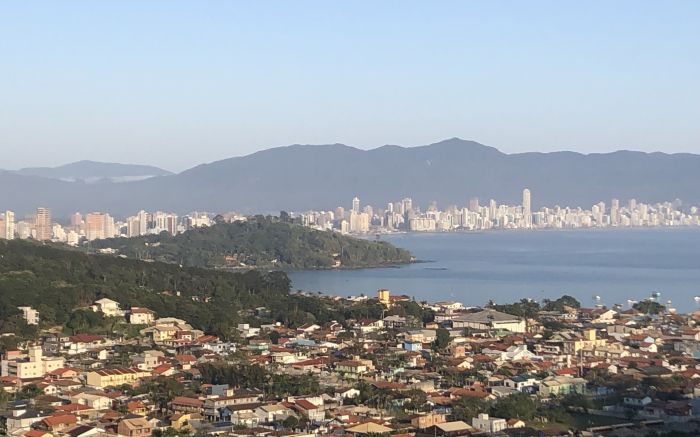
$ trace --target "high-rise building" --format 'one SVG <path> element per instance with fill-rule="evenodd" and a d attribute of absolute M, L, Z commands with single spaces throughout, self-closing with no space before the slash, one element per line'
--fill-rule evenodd
<path fill-rule="evenodd" d="M 479 210 L 479 199 L 476 197 L 474 197 L 469 200 L 469 210 L 472 212 L 478 212 Z"/>
<path fill-rule="evenodd" d="M 401 213 L 406 216 L 408 212 L 412 210 L 412 199 L 410 198 L 405 198 L 401 200 L 402 206 L 402 211 Z"/>
<path fill-rule="evenodd" d="M 4 238 L 10 240 L 14 239 L 15 235 L 15 217 L 14 212 L 8 210 L 5 212 L 4 223 Z"/>
<path fill-rule="evenodd" d="M 359 213 L 360 211 L 360 200 L 358 197 L 354 197 L 352 201 L 352 211 L 356 213 Z"/>
<path fill-rule="evenodd" d="M 139 236 L 146 235 L 148 232 L 149 214 L 142 210 L 138 212 L 138 234 Z"/>
<path fill-rule="evenodd" d="M 494 199 L 490 199 L 489 204 L 489 219 L 493 221 L 496 217 L 497 213 L 497 203 Z"/>
<path fill-rule="evenodd" d="M 81 213 L 80 212 L 76 212 L 71 216 L 70 221 L 70 225 L 75 228 L 82 226 L 83 222 L 83 218 Z"/>
<path fill-rule="evenodd" d="M 37 209 L 35 221 L 36 239 L 40 241 L 44 241 L 52 239 L 52 228 L 51 213 L 50 209 L 41 207 Z"/>
<path fill-rule="evenodd" d="M 132 217 L 128 217 L 126 222 L 127 226 L 127 237 L 133 237 L 140 236 L 139 232 L 140 228 L 139 218 L 135 216 L 130 216 Z"/>
<path fill-rule="evenodd" d="M 117 235 L 115 222 L 113 217 L 106 213 L 104 215 L 104 223 L 103 227 L 104 233 L 104 238 L 112 238 Z"/>
<path fill-rule="evenodd" d="M 166 218 L 166 230 L 172 235 L 176 235 L 178 231 L 178 216 L 174 214 L 169 214 Z"/>
<path fill-rule="evenodd" d="M 349 227 L 349 232 L 354 233 L 367 233 L 369 230 L 369 218 L 368 214 L 364 213 L 356 213 L 352 210 L 350 214 Z"/>
<path fill-rule="evenodd" d="M 619 199 L 613 198 L 611 202 L 611 208 L 610 213 L 611 225 L 615 226 L 619 224 L 620 223 L 619 212 Z"/>
<path fill-rule="evenodd" d="M 529 227 L 532 223 L 531 200 L 531 194 L 529 189 L 525 188 L 522 193 L 522 200 L 523 214 L 525 222 L 525 226 Z"/>
<path fill-rule="evenodd" d="M 105 239 L 105 214 L 98 212 L 94 212 L 86 215 L 85 221 L 86 233 L 86 238 L 90 241 L 98 239 Z"/>

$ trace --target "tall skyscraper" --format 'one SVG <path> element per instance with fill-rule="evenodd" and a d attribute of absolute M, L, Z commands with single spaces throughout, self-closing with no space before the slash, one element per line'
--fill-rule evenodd
<path fill-rule="evenodd" d="M 42 241 L 50 240 L 52 236 L 52 228 L 51 213 L 50 209 L 41 207 L 37 208 L 36 219 L 35 223 L 36 235 L 37 240 Z"/>
<path fill-rule="evenodd" d="M 132 217 L 128 217 L 126 221 L 127 225 L 127 236 L 130 237 L 134 237 L 139 236 L 140 225 L 139 220 L 137 216 L 130 216 Z"/>
<path fill-rule="evenodd" d="M 529 189 L 525 188 L 522 193 L 522 200 L 523 214 L 525 221 L 525 225 L 529 227 L 532 223 L 531 200 L 531 194 Z"/>
<path fill-rule="evenodd" d="M 408 212 L 412 210 L 412 199 L 410 198 L 405 198 L 401 200 L 402 204 L 402 212 L 405 216 Z"/>
<path fill-rule="evenodd" d="M 4 227 L 4 238 L 10 240 L 14 239 L 15 233 L 15 217 L 14 212 L 8 210 L 5 212 Z"/>
<path fill-rule="evenodd" d="M 354 197 L 352 201 L 352 211 L 356 213 L 359 213 L 360 211 L 360 200 L 358 197 Z"/>
<path fill-rule="evenodd" d="M 86 215 L 85 221 L 86 227 L 86 238 L 90 241 L 97 239 L 105 239 L 105 214 L 98 212 L 94 212 Z"/>
<path fill-rule="evenodd" d="M 166 228 L 168 232 L 172 235 L 176 235 L 178 230 L 178 216 L 174 214 L 169 214 L 166 218 Z"/>
<path fill-rule="evenodd" d="M 619 212 L 619 199 L 613 198 L 611 204 L 610 217 L 611 221 L 611 225 L 614 226 L 618 225 L 620 223 Z"/>
<path fill-rule="evenodd" d="M 479 210 L 479 199 L 476 197 L 469 199 L 469 210 L 472 212 L 478 212 Z"/>
<path fill-rule="evenodd" d="M 148 232 L 149 214 L 147 213 L 143 210 L 140 210 L 137 216 L 138 218 L 138 234 L 139 236 L 146 235 Z"/>

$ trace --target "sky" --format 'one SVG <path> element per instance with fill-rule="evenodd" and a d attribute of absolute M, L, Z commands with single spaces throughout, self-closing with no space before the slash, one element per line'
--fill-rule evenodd
<path fill-rule="evenodd" d="M 573 150 L 588 153 L 621 149 L 700 153 L 700 1 L 647 2 L 643 1 L 380 1 L 136 1 L 4 2 L 0 11 L 0 169 L 51 166 L 84 159 L 157 165 L 175 172 L 199 164 L 281 145 L 342 143 L 368 149 L 386 144 L 423 145 L 454 137 L 475 140 L 507 152 Z"/>

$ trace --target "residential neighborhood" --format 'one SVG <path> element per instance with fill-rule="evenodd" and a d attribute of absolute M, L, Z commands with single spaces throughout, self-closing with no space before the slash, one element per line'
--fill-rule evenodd
<path fill-rule="evenodd" d="M 196 329 L 183 320 L 142 307 L 127 308 L 106 297 L 93 302 L 91 311 L 136 329 L 118 330 L 112 336 L 83 333 L 42 332 L 39 338 L 3 352 L 2 364 L 2 430 L 10 436 L 121 436 L 136 437 L 152 435 L 280 436 L 452 436 L 633 435 L 674 430 L 700 434 L 700 312 L 687 315 L 661 310 L 585 308 L 568 296 L 541 306 L 525 301 L 470 309 L 457 302 L 419 302 L 381 289 L 376 298 L 316 296 L 318 300 L 342 307 L 372 304 L 382 306 L 382 316 L 289 326 L 267 320 L 265 307 L 250 311 L 231 338 L 221 338 Z M 41 317 L 33 308 L 20 309 L 32 317 Z"/>

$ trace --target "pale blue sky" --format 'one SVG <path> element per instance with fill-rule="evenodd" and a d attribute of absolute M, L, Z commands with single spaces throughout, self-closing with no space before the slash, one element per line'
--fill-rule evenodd
<path fill-rule="evenodd" d="M 194 1 L 4 2 L 0 8 L 0 168 L 57 164 L 86 159 L 154 164 L 176 170 L 277 145 L 340 142 L 364 148 L 387 144 L 420 145 L 456 136 L 495 146 L 507 152 L 561 150 L 608 151 L 622 148 L 700 153 L 700 1 L 600 1 L 596 2 L 542 1 L 350 1 Z"/>

